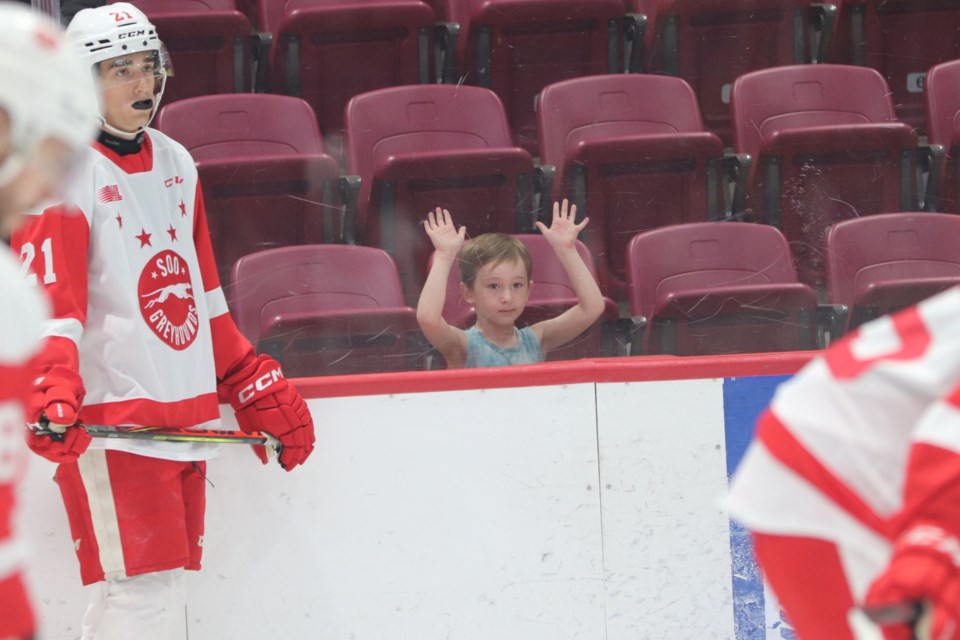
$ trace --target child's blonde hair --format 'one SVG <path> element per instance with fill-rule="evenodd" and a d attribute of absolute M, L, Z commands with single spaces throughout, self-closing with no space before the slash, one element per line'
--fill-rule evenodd
<path fill-rule="evenodd" d="M 478 270 L 488 264 L 498 265 L 503 262 L 521 260 L 525 266 L 528 282 L 532 275 L 532 260 L 528 248 L 520 241 L 509 235 L 501 233 L 484 233 L 466 243 L 459 255 L 459 263 L 461 282 L 472 289 Z"/>

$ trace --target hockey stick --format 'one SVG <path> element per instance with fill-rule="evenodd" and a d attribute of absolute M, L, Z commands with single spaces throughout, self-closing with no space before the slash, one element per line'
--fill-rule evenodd
<path fill-rule="evenodd" d="M 103 438 L 135 439 L 174 442 L 195 442 L 264 445 L 279 451 L 281 447 L 280 442 L 271 435 L 261 432 L 247 432 L 220 430 L 201 430 L 165 427 L 133 426 L 113 426 L 80 424 L 75 427 L 82 428 L 92 437 Z M 43 425 L 33 431 L 36 435 L 57 437 L 62 435 Z"/>
<path fill-rule="evenodd" d="M 923 603 L 911 602 L 879 607 L 854 607 L 848 615 L 850 627 L 856 640 L 884 640 L 882 626 L 897 624 L 910 624 L 914 640 L 930 640 L 931 608 Z"/>

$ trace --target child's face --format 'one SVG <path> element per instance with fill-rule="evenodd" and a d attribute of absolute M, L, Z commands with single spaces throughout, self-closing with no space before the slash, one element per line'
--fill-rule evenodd
<path fill-rule="evenodd" d="M 516 260 L 484 265 L 478 271 L 473 285 L 470 289 L 461 283 L 461 290 L 466 301 L 474 305 L 479 321 L 505 327 L 513 326 L 525 307 L 530 293 L 530 283 L 523 261 Z"/>

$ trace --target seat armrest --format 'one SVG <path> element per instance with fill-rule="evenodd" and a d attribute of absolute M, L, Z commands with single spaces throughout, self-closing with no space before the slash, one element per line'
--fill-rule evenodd
<path fill-rule="evenodd" d="M 435 48 L 436 82 L 443 84 L 455 84 L 458 80 L 456 75 L 457 63 L 456 49 L 461 27 L 458 23 L 445 22 L 435 25 Z"/>
<path fill-rule="evenodd" d="M 818 37 L 817 49 L 811 48 L 811 62 L 815 64 L 828 62 L 832 44 L 834 28 L 838 14 L 838 8 L 835 4 L 813 3 L 810 6 L 810 18 L 813 31 Z"/>
<path fill-rule="evenodd" d="M 925 174 L 927 179 L 923 194 L 922 210 L 930 212 L 939 211 L 938 200 L 940 192 L 940 177 L 945 157 L 945 149 L 943 145 L 935 144 L 917 146 L 917 161 L 920 171 Z"/>
<path fill-rule="evenodd" d="M 357 201 L 361 186 L 361 177 L 354 175 L 340 176 L 338 183 L 340 194 L 340 205 L 342 209 L 342 221 L 340 242 L 347 244 L 358 244 L 357 223 Z"/>
<path fill-rule="evenodd" d="M 643 73 L 646 67 L 644 56 L 645 40 L 648 17 L 643 14 L 628 13 L 624 19 L 624 73 Z"/>
<path fill-rule="evenodd" d="M 725 210 L 729 218 L 733 220 L 744 220 L 750 217 L 750 212 L 746 211 L 746 203 L 747 183 L 752 163 L 752 157 L 748 154 L 728 154 L 723 157 L 722 164 L 724 179 L 724 193 L 725 199 L 729 196 L 729 202 L 725 202 Z M 732 184 L 732 191 L 727 187 Z"/>
<path fill-rule="evenodd" d="M 537 165 L 534 169 L 533 179 L 535 199 L 534 216 L 534 223 L 538 220 L 542 221 L 546 223 L 550 218 L 552 214 L 553 198 L 553 191 L 556 172 L 556 165 L 547 164 L 545 165 Z"/>
<path fill-rule="evenodd" d="M 823 303 L 817 305 L 816 314 L 816 322 L 818 329 L 818 338 L 821 348 L 826 348 L 832 342 L 842 336 L 845 331 L 847 319 L 849 315 L 849 309 L 846 305 L 840 304 L 829 304 Z"/>
<path fill-rule="evenodd" d="M 272 44 L 273 36 L 270 32 L 257 32 L 252 35 L 253 40 L 251 49 L 255 67 L 254 68 L 253 91 L 256 93 L 265 93 L 267 90 L 267 79 L 269 64 L 270 52 Z"/>

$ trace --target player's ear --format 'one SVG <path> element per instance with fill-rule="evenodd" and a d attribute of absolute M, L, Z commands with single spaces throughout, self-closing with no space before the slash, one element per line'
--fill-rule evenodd
<path fill-rule="evenodd" d="M 461 282 L 459 284 L 461 295 L 468 303 L 473 304 L 474 300 L 473 292 L 471 287 L 468 287 L 465 283 Z"/>

